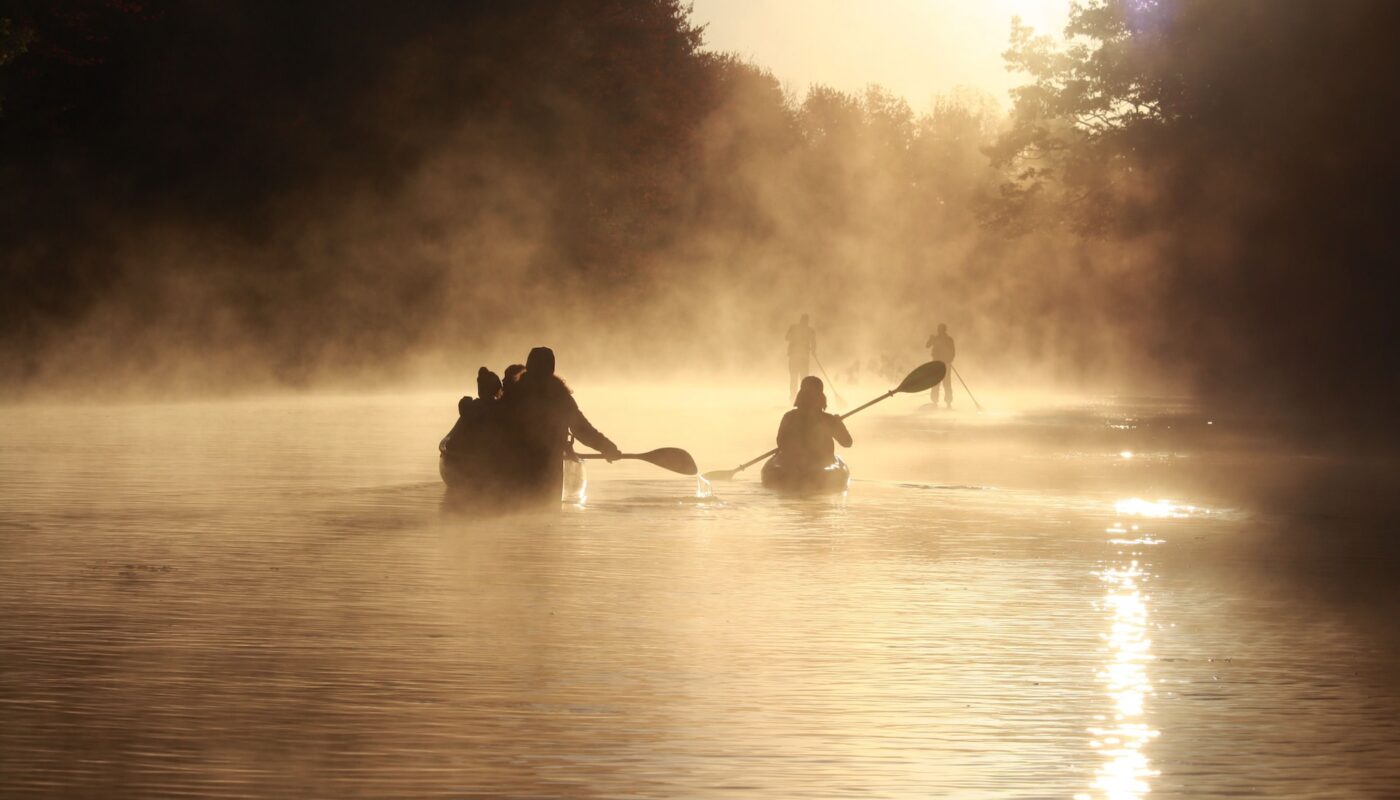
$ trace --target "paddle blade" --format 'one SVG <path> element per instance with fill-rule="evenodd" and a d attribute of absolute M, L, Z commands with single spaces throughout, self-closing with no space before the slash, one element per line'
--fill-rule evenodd
<path fill-rule="evenodd" d="M 930 361 L 921 365 L 907 375 L 903 381 L 894 391 L 898 393 L 914 393 L 926 391 L 941 383 L 947 374 L 947 365 L 941 361 Z"/>
<path fill-rule="evenodd" d="M 721 470 L 704 473 L 701 477 L 710 482 L 732 480 L 740 470 L 734 469 L 732 470 Z"/>
<path fill-rule="evenodd" d="M 692 456 L 684 449 L 667 447 L 634 456 L 637 458 L 662 468 L 684 475 L 697 475 L 698 468 Z"/>

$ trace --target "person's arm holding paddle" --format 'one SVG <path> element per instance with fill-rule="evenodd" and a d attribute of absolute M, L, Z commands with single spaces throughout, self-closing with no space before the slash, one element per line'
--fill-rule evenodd
<path fill-rule="evenodd" d="M 579 409 L 576 402 L 570 396 L 569 401 L 572 405 L 569 429 L 575 439 L 584 445 L 600 452 L 610 462 L 617 460 L 623 455 L 617 445 L 595 428 L 586 418 Z"/>
<path fill-rule="evenodd" d="M 831 414 L 827 414 L 830 424 L 830 433 L 835 442 L 846 448 L 853 446 L 853 438 L 843 420 L 839 415 Z"/>

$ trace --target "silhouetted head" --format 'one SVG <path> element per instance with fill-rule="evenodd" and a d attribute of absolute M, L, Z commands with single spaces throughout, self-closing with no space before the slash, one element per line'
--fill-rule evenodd
<path fill-rule="evenodd" d="M 805 313 L 801 315 L 800 324 L 805 326 L 809 324 L 809 315 Z"/>
<path fill-rule="evenodd" d="M 540 378 L 554 374 L 555 368 L 555 355 L 549 347 L 535 347 L 530 351 L 525 365 L 527 373 Z"/>
<path fill-rule="evenodd" d="M 944 323 L 939 323 L 937 327 L 937 331 L 939 335 L 946 335 L 947 329 L 947 325 Z"/>
<path fill-rule="evenodd" d="M 459 401 L 458 408 L 459 412 L 459 416 L 464 416 L 467 414 L 470 407 L 474 402 L 474 398 L 467 396 L 463 396 Z"/>
<path fill-rule="evenodd" d="M 815 376 L 808 376 L 803 379 L 793 405 L 800 409 L 807 409 L 824 410 L 828 404 L 824 392 L 824 387 L 821 379 Z"/>
<path fill-rule="evenodd" d="M 526 368 L 524 364 L 511 364 L 504 370 L 503 377 L 503 388 L 507 387 L 519 380 L 520 375 L 525 372 Z"/>
<path fill-rule="evenodd" d="M 478 397 L 483 400 L 490 400 L 498 398 L 502 389 L 502 381 L 498 376 L 487 368 L 483 366 L 478 369 L 477 380 Z"/>

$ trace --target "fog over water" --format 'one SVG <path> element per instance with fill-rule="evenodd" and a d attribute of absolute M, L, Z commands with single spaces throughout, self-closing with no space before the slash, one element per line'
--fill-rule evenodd
<path fill-rule="evenodd" d="M 1266 440 L 1182 402 L 1055 404 L 985 413 L 931 411 L 907 396 L 852 422 L 854 483 L 845 499 L 778 500 L 744 477 L 697 498 L 695 480 L 634 463 L 592 464 L 586 503 L 545 514 L 486 519 L 445 507 L 430 444 L 451 420 L 435 393 L 11 410 L 0 444 L 0 520 L 3 542 L 0 771 L 16 796 L 602 796 L 675 797 L 983 796 L 1194 797 L 1246 792 L 1294 796 L 1382 796 L 1400 777 L 1393 648 L 1327 579 L 1367 577 L 1339 543 L 1366 515 L 1327 516 L 1267 501 L 1296 459 Z M 594 387 L 579 394 L 596 423 L 630 450 L 673 441 L 681 429 L 705 468 L 727 466 L 765 446 L 782 403 L 755 392 Z M 1299 526 L 1333 544 L 1313 552 L 1290 548 L 1286 530 Z M 669 411 L 637 413 L 638 397 Z"/>
<path fill-rule="evenodd" d="M 0 797 L 1008 797 L 1388 796 L 1400 783 L 1397 452 L 1394 288 L 1400 4 L 1381 0 L 1093 0 L 1073 6 L 1062 38 L 1007 21 L 1003 59 L 1017 82 L 1008 102 L 965 86 L 926 100 L 869 87 L 787 86 L 762 63 L 716 49 L 695 14 L 675 0 L 260 4 L 23 0 L 0 11 L 0 225 Z M 770 448 L 790 400 L 786 330 L 808 313 L 832 411 L 885 394 L 922 361 L 939 322 L 957 341 L 952 410 L 903 393 L 849 419 L 852 482 L 846 494 L 792 499 L 762 489 L 756 464 L 731 482 L 679 476 L 634 460 L 590 463 L 584 500 L 513 515 L 465 509 L 445 492 L 436 451 L 483 364 L 498 371 L 547 344 L 587 418 L 628 453 L 684 447 L 703 471 L 731 469 Z"/>

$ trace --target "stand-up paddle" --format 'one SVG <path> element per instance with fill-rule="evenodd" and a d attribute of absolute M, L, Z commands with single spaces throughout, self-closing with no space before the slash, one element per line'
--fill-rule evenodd
<path fill-rule="evenodd" d="M 964 390 L 972 401 L 979 412 L 983 411 L 983 409 L 968 388 L 960 373 L 957 371 L 955 367 L 951 367 L 954 374 L 958 379 Z"/>
<path fill-rule="evenodd" d="M 930 361 L 921 365 L 907 375 L 897 387 L 840 416 L 843 420 L 873 405 L 899 393 L 918 393 L 927 391 L 942 381 L 948 371 L 946 365 L 940 361 Z M 707 481 L 717 481 L 730 480 L 739 472 L 777 453 L 777 447 L 730 470 L 709 471 L 702 476 Z"/>
<path fill-rule="evenodd" d="M 847 403 L 837 390 L 816 354 L 812 353 L 813 359 L 824 377 L 826 384 L 832 391 L 835 399 L 839 408 L 844 409 L 849 405 Z"/>
<path fill-rule="evenodd" d="M 640 460 L 670 471 L 685 475 L 697 475 L 698 468 L 692 456 L 684 449 L 667 447 L 639 454 L 622 454 L 617 459 Z M 587 460 L 604 459 L 605 455 L 598 453 L 578 454 L 578 458 Z"/>

